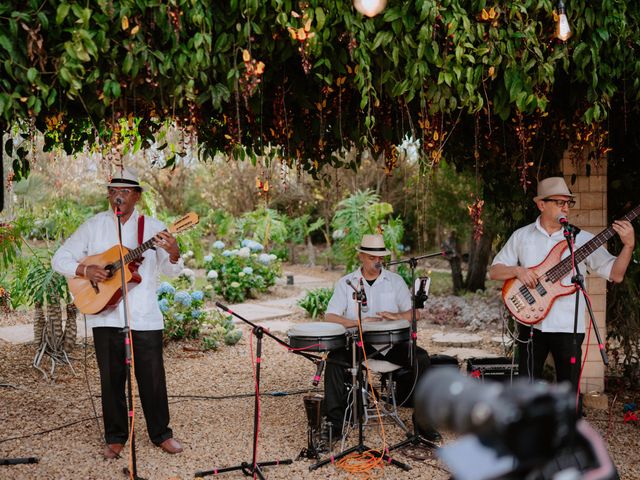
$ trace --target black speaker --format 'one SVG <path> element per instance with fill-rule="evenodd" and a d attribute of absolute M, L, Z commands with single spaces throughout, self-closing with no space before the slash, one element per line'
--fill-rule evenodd
<path fill-rule="evenodd" d="M 512 360 L 506 357 L 485 357 L 481 358 L 475 357 L 467 359 L 467 371 L 469 376 L 480 379 L 482 381 L 489 380 L 510 382 L 512 378 L 518 377 L 518 364 L 512 364 Z"/>

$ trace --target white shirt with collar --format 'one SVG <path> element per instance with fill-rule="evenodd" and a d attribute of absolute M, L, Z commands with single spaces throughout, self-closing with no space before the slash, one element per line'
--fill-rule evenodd
<path fill-rule="evenodd" d="M 129 290 L 128 300 L 130 314 L 129 319 L 131 330 L 163 330 L 163 316 L 157 303 L 157 293 L 159 272 L 168 276 L 177 276 L 183 268 L 183 259 L 174 264 L 170 262 L 168 251 L 160 248 L 146 250 L 142 255 L 143 259 L 138 271 L 142 278 L 141 282 Z M 117 219 L 112 211 L 108 210 L 97 214 L 86 221 L 68 238 L 55 254 L 52 260 L 52 268 L 66 277 L 75 277 L 77 268 L 81 260 L 87 256 L 99 254 L 118 244 Z M 116 307 L 95 315 L 87 315 L 87 324 L 88 328 L 101 327 L 124 327 L 124 308 L 122 300 Z M 136 209 L 122 227 L 123 245 L 130 250 L 138 246 L 138 213 Z M 157 219 L 145 216 L 143 243 L 161 231 L 166 229 L 165 225 Z"/>
<path fill-rule="evenodd" d="M 357 303 L 353 296 L 354 290 L 346 283 L 347 279 L 358 289 L 362 279 L 367 300 L 368 312 L 362 314 L 363 319 L 378 316 L 379 312 L 385 311 L 394 313 L 407 311 L 411 309 L 411 294 L 406 284 L 400 275 L 384 269 L 371 286 L 362 275 L 362 271 L 359 269 L 337 280 L 334 291 L 327 308 L 326 313 L 339 315 L 351 320 L 357 320 Z"/>
<path fill-rule="evenodd" d="M 519 229 L 514 232 L 500 251 L 493 260 L 492 265 L 500 264 L 510 266 L 534 267 L 543 262 L 550 251 L 558 242 L 566 242 L 562 229 L 550 234 L 541 226 L 539 216 L 535 222 Z M 575 305 L 575 295 L 567 295 L 556 298 L 550 311 L 543 321 L 533 326 L 544 332 L 573 333 L 573 329 Z M 580 272 L 584 275 L 590 272 L 608 280 L 616 257 L 610 254 L 602 245 L 583 261 L 579 265 Z M 585 310 L 586 306 L 583 296 L 580 295 L 577 329 L 578 333 L 585 333 Z M 594 237 L 591 233 L 581 230 L 576 237 L 575 244 L 576 250 Z M 571 272 L 560 282 L 564 285 L 571 285 Z M 563 253 L 562 258 L 569 256 L 568 247 Z"/>

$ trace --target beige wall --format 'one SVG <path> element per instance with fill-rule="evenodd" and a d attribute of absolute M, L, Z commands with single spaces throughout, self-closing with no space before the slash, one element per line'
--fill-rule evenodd
<path fill-rule="evenodd" d="M 596 234 L 607 227 L 607 174 L 606 161 L 601 161 L 597 165 L 591 164 L 590 176 L 586 176 L 586 169 L 585 164 L 573 165 L 566 152 L 562 162 L 562 170 L 566 181 L 573 193 L 577 195 L 577 204 L 571 211 L 569 217 L 570 222 L 589 232 Z M 592 332 L 581 382 L 581 389 L 583 393 L 604 391 L 604 366 L 599 352 L 596 338 Z M 599 277 L 588 275 L 586 285 L 592 304 L 601 339 L 606 343 L 606 281 Z M 587 348 L 587 338 L 583 345 L 583 358 Z M 571 180 L 573 174 L 577 175 L 575 183 L 571 184 Z M 588 313 L 585 317 L 585 322 L 588 322 Z"/>

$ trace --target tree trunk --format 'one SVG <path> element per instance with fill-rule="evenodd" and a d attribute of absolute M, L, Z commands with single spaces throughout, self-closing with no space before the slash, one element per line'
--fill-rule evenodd
<path fill-rule="evenodd" d="M 72 303 L 67 303 L 66 307 L 66 311 L 67 315 L 63 337 L 63 347 L 64 351 L 68 353 L 72 351 L 75 345 L 77 334 L 77 325 L 76 320 L 78 311 L 76 306 Z"/>
<path fill-rule="evenodd" d="M 45 324 L 45 317 L 43 309 L 41 303 L 35 302 L 34 319 L 34 341 L 36 345 L 40 345 L 43 340 L 43 332 Z"/>
<path fill-rule="evenodd" d="M 456 232 L 452 231 L 447 239 L 442 243 L 442 247 L 445 252 L 445 258 L 449 261 L 452 274 L 453 290 L 453 295 L 458 295 L 459 293 L 464 287 L 461 263 L 461 256 L 458 247 Z"/>
<path fill-rule="evenodd" d="M 491 252 L 491 247 L 496 233 L 486 230 L 477 242 L 472 240 L 469 255 L 469 260 L 468 271 L 466 281 L 466 289 L 472 292 L 479 290 L 485 290 L 485 283 L 489 259 Z"/>

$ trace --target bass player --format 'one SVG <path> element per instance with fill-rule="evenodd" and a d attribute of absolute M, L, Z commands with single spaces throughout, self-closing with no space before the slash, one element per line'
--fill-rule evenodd
<path fill-rule="evenodd" d="M 135 206 L 141 197 L 142 189 L 135 171 L 125 168 L 120 170 L 107 186 L 110 209 L 93 216 L 81 225 L 57 251 L 52 260 L 53 269 L 67 277 L 84 277 L 98 285 L 109 277 L 109 272 L 100 265 L 86 265 L 80 262 L 86 256 L 100 253 L 118 243 L 118 221 L 115 214 L 116 208 L 121 211 L 123 246 L 132 248 L 154 237 L 157 249 L 144 252 L 139 270 L 142 281 L 129 292 L 129 315 L 135 363 L 135 375 L 149 435 L 152 442 L 166 452 L 172 454 L 182 452 L 182 445 L 174 439 L 169 423 L 169 411 L 163 359 L 163 317 L 158 306 L 156 290 L 158 273 L 176 277 L 184 267 L 176 240 L 159 220 L 139 215 Z M 100 374 L 103 417 L 106 443 L 103 454 L 106 459 L 118 458 L 128 438 L 128 422 L 125 389 L 126 376 L 123 302 L 119 302 L 115 307 L 87 317 L 87 328 L 93 328 L 94 345 Z"/>
<path fill-rule="evenodd" d="M 536 221 L 515 231 L 494 259 L 489 272 L 490 278 L 496 280 L 507 280 L 515 278 L 531 289 L 539 288 L 538 277 L 532 268 L 544 262 L 550 252 L 559 242 L 566 243 L 561 223 L 575 204 L 575 196 L 570 191 L 562 177 L 550 177 L 538 182 L 537 194 L 533 199 L 540 213 Z M 555 364 L 557 382 L 570 381 L 574 390 L 578 391 L 580 364 L 582 353 L 581 347 L 585 334 L 585 301 L 581 294 L 578 312 L 577 335 L 577 352 L 573 346 L 575 295 L 563 295 L 556 298 L 543 320 L 530 326 L 520 322 L 518 339 L 519 367 L 520 375 L 533 379 L 541 379 L 547 354 L 551 353 Z M 620 237 L 624 246 L 617 257 L 610 254 L 603 246 L 599 247 L 579 264 L 580 272 L 585 275 L 585 270 L 615 283 L 621 282 L 631 259 L 635 243 L 634 230 L 630 222 L 625 220 L 617 220 L 610 226 Z M 595 237 L 590 232 L 578 231 L 575 240 L 575 250 Z M 570 286 L 571 272 L 559 282 Z M 563 257 L 569 256 L 569 250 L 565 249 Z M 572 358 L 576 359 L 576 363 L 572 365 Z"/>

